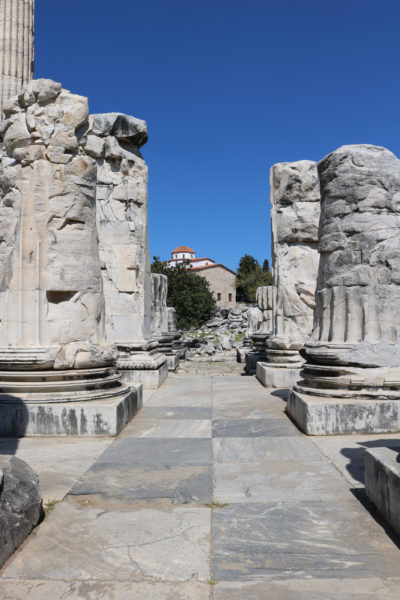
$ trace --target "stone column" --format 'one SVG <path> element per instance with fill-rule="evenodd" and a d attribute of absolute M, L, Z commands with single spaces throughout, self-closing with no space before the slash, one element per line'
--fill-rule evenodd
<path fill-rule="evenodd" d="M 152 304 L 151 315 L 152 337 L 159 338 L 164 337 L 168 332 L 168 319 L 167 304 L 168 284 L 168 280 L 167 276 L 161 274 L 151 273 L 152 293 Z"/>
<path fill-rule="evenodd" d="M 319 258 L 317 249 L 320 208 L 320 194 L 317 164 L 311 161 L 300 161 L 293 163 L 283 163 L 274 165 L 271 170 L 271 184 L 272 256 L 274 283 L 273 334 L 267 341 L 268 361 L 258 366 L 257 375 L 262 383 L 267 387 L 288 388 L 298 379 L 303 360 L 299 352 L 311 334 L 315 301 L 315 291 Z"/>
<path fill-rule="evenodd" d="M 134 411 L 137 395 L 120 382 L 115 370 L 115 354 L 110 344 L 106 343 L 104 332 L 104 298 L 101 274 L 96 223 L 96 164 L 94 159 L 86 155 L 80 144 L 80 133 L 88 122 L 88 100 L 61 89 L 61 84 L 44 79 L 30 82 L 12 102 L 12 114 L 3 122 L 0 173 L 0 435 L 113 435 L 123 427 Z"/>
<path fill-rule="evenodd" d="M 168 331 L 170 335 L 172 335 L 174 340 L 172 346 L 176 355 L 177 365 L 178 368 L 180 359 L 186 359 L 186 348 L 185 344 L 180 341 L 182 337 L 182 333 L 178 328 L 178 323 L 177 318 L 176 309 L 172 307 L 167 307 L 168 319 Z"/>
<path fill-rule="evenodd" d="M 251 314 L 252 322 L 250 321 L 249 325 L 252 329 L 247 332 L 251 341 L 251 345 L 245 355 L 245 370 L 247 374 L 252 375 L 256 374 L 257 365 L 260 361 L 264 361 L 267 357 L 266 352 L 266 342 L 268 338 L 272 333 L 272 326 L 273 286 L 258 287 L 256 293 L 257 307 L 254 308 L 257 310 L 257 319 L 255 309 Z"/>
<path fill-rule="evenodd" d="M 158 351 L 158 341 L 153 339 L 151 318 L 152 290 L 148 236 L 148 198 L 147 191 L 148 169 L 139 149 L 147 142 L 147 127 L 145 121 L 117 113 L 91 115 L 84 146 L 86 153 L 95 158 L 97 163 L 97 224 L 99 236 L 100 255 L 105 298 L 105 315 L 106 339 L 118 348 L 118 366 L 126 383 L 135 385 L 139 381 L 147 388 L 155 388 L 162 384 L 168 373 L 167 358 Z"/>
<path fill-rule="evenodd" d="M 294 386 L 288 406 L 289 412 L 308 434 L 330 434 L 395 432 L 400 430 L 400 259 L 399 249 L 400 229 L 400 161 L 388 150 L 373 145 L 343 146 L 319 162 L 322 201 L 319 250 L 321 257 L 318 276 L 313 336 L 305 345 L 306 362 L 302 375 L 304 379 Z"/>
<path fill-rule="evenodd" d="M 34 0 L 0 0 L 0 67 L 1 71 L 0 96 L 0 119 L 6 102 L 14 96 L 33 78 L 34 58 Z"/>
<path fill-rule="evenodd" d="M 173 342 L 175 338 L 175 334 L 171 334 L 168 330 L 168 309 L 167 305 L 168 283 L 168 279 L 166 275 L 151 273 L 152 289 L 152 337 L 158 341 L 159 345 L 159 351 L 167 357 L 168 370 L 173 372 L 177 371 L 178 361 L 177 355 L 173 348 Z"/>

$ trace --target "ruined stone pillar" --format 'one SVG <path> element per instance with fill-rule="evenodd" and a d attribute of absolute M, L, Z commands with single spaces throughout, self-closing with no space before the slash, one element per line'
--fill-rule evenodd
<path fill-rule="evenodd" d="M 298 378 L 303 360 L 299 352 L 311 334 L 313 321 L 313 311 L 315 304 L 315 291 L 319 258 L 317 249 L 320 208 L 320 194 L 317 164 L 311 161 L 301 161 L 292 163 L 282 163 L 274 165 L 271 170 L 271 184 L 272 256 L 274 283 L 273 318 L 273 333 L 267 341 L 267 362 L 258 365 L 257 376 L 266 387 L 289 388 Z"/>
<path fill-rule="evenodd" d="M 34 0 L 0 0 L 0 67 L 1 71 L 0 86 L 0 119 L 4 108 L 9 99 L 14 96 L 33 78 L 34 56 Z"/>
<path fill-rule="evenodd" d="M 148 238 L 148 198 L 147 191 L 148 169 L 139 149 L 147 142 L 147 127 L 145 121 L 119 113 L 92 114 L 84 146 L 86 153 L 95 158 L 97 163 L 97 224 L 99 236 L 100 256 L 105 298 L 105 317 L 106 339 L 118 348 L 118 367 L 126 383 L 135 385 L 138 381 L 148 388 L 158 388 L 168 375 L 167 358 L 158 351 L 159 344 L 152 334 L 152 287 Z"/>
<path fill-rule="evenodd" d="M 96 162 L 81 148 L 81 133 L 88 124 L 88 99 L 63 90 L 60 84 L 50 80 L 32 80 L 10 103 L 10 116 L 3 121 L 0 173 L 0 435 L 114 435 L 123 427 L 134 411 L 137 395 L 121 383 L 115 368 L 116 355 L 104 335 L 104 299 L 96 224 Z"/>
<path fill-rule="evenodd" d="M 273 299 L 274 291 L 273 286 L 263 286 L 256 289 L 256 295 L 257 307 L 255 307 L 250 316 L 249 328 L 247 332 L 251 342 L 251 345 L 245 355 L 245 371 L 249 374 L 255 374 L 257 365 L 260 361 L 264 361 L 267 357 L 266 350 L 266 341 L 273 331 L 272 327 L 273 325 L 272 317 Z"/>
<path fill-rule="evenodd" d="M 176 314 L 174 308 L 174 330 L 169 332 L 169 324 L 172 317 L 167 306 L 168 283 L 168 279 L 165 275 L 152 273 L 151 275 L 152 283 L 152 334 L 153 338 L 158 340 L 160 352 L 167 357 L 168 371 L 175 372 L 179 364 L 179 351 L 174 348 L 174 342 L 181 337 L 180 333 L 176 331 Z"/>
<path fill-rule="evenodd" d="M 175 353 L 176 357 L 176 366 L 179 367 L 179 361 L 186 358 L 186 348 L 185 344 L 181 341 L 182 335 L 181 331 L 178 328 L 178 323 L 177 318 L 176 309 L 172 307 L 167 307 L 168 319 L 168 333 L 173 336 L 173 340 L 172 347 Z"/>
<path fill-rule="evenodd" d="M 167 304 L 168 284 L 168 280 L 166 276 L 161 274 L 151 273 L 152 293 L 152 306 L 151 313 L 152 335 L 155 338 L 160 338 L 168 334 L 168 317 Z"/>
<path fill-rule="evenodd" d="M 304 350 L 307 362 L 302 373 L 303 380 L 295 385 L 288 404 L 288 411 L 308 434 L 331 434 L 396 432 L 400 430 L 400 171 L 400 161 L 389 151 L 380 147 L 362 145 L 343 147 L 330 154 L 319 163 L 322 200 L 319 249 L 320 257 L 313 333 Z"/>

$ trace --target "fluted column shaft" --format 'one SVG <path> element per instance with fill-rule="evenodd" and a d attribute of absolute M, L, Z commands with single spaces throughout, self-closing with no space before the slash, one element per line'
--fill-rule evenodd
<path fill-rule="evenodd" d="M 0 66 L 1 72 L 0 95 L 0 103 L 1 117 L 4 106 L 8 99 L 17 94 L 27 82 L 33 78 L 34 60 L 34 0 L 0 0 Z"/>

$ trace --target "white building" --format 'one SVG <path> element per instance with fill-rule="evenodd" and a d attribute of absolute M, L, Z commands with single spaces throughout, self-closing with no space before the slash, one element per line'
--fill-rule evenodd
<path fill-rule="evenodd" d="M 211 291 L 212 291 L 218 306 L 233 308 L 236 306 L 236 276 L 235 272 L 221 264 L 209 258 L 197 258 L 193 249 L 186 246 L 180 246 L 171 252 L 171 259 L 165 262 L 170 266 L 173 267 L 182 262 L 188 261 L 188 268 L 204 278 L 209 282 Z"/>
<path fill-rule="evenodd" d="M 172 267 L 176 265 L 185 261 L 189 261 L 193 268 L 205 267 L 212 265 L 216 265 L 217 263 L 211 259 L 207 258 L 196 258 L 194 250 L 189 247 L 185 246 L 180 246 L 171 252 L 171 259 L 166 262 Z"/>

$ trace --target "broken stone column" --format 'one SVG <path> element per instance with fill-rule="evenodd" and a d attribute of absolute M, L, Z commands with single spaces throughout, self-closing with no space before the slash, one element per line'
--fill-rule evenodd
<path fill-rule="evenodd" d="M 247 310 L 247 326 L 245 332 L 244 331 L 243 345 L 237 348 L 237 363 L 246 363 L 246 357 L 252 350 L 253 346 L 252 335 L 256 333 L 258 329 L 260 322 L 262 319 L 262 313 L 258 305 L 252 306 Z"/>
<path fill-rule="evenodd" d="M 301 161 L 292 163 L 282 163 L 274 165 L 271 170 L 271 186 L 272 254 L 274 281 L 273 335 L 267 341 L 267 362 L 258 364 L 257 376 L 265 387 L 288 388 L 299 378 L 300 370 L 303 360 L 299 352 L 309 338 L 312 330 L 315 293 L 319 258 L 317 246 L 320 209 L 320 194 L 317 164 L 311 161 Z"/>
<path fill-rule="evenodd" d="M 168 330 L 168 309 L 167 304 L 168 284 L 168 280 L 167 276 L 161 274 L 151 273 L 152 289 L 152 334 L 153 338 L 158 340 L 160 352 L 167 357 L 168 371 L 176 371 L 178 364 L 178 358 L 176 353 L 173 349 L 174 334 L 170 334 Z"/>
<path fill-rule="evenodd" d="M 267 359 L 266 348 L 266 343 L 268 338 L 272 333 L 273 317 L 272 313 L 273 305 L 273 286 L 265 286 L 257 288 L 256 295 L 258 316 L 255 328 L 250 335 L 251 345 L 245 357 L 245 371 L 250 375 L 256 374 L 257 364 Z M 252 316 L 255 322 L 255 313 Z M 253 328 L 255 324 L 250 323 Z"/>
<path fill-rule="evenodd" d="M 304 354 L 307 360 L 302 373 L 303 380 L 294 386 L 288 404 L 288 411 L 307 434 L 311 435 L 395 432 L 400 431 L 400 256 L 399 250 L 400 228 L 400 161 L 385 148 L 366 145 L 341 147 L 319 162 L 322 200 L 319 249 L 320 257 L 313 336 L 305 345 Z"/>
<path fill-rule="evenodd" d="M 182 332 L 178 328 L 178 323 L 177 318 L 176 309 L 172 307 L 167 307 L 168 319 L 168 331 L 171 336 L 173 336 L 173 340 L 172 347 L 176 355 L 177 367 L 179 366 L 179 361 L 186 358 L 186 348 L 185 344 L 181 340 L 182 336 Z"/>
<path fill-rule="evenodd" d="M 156 338 L 160 338 L 164 336 L 168 333 L 168 317 L 167 304 L 168 284 L 168 280 L 167 276 L 161 274 L 151 273 L 152 293 L 152 303 L 151 314 L 152 336 Z"/>
<path fill-rule="evenodd" d="M 5 105 L 9 99 L 17 94 L 33 78 L 34 56 L 34 0 L 0 0 L 0 67 L 1 71 L 0 86 L 0 120 Z"/>
<path fill-rule="evenodd" d="M 105 317 L 106 339 L 118 348 L 118 367 L 126 383 L 135 385 L 139 381 L 147 388 L 158 388 L 168 375 L 167 358 L 158 351 L 158 341 L 153 339 L 151 318 L 152 296 L 148 234 L 147 186 L 148 170 L 139 150 L 147 140 L 147 127 L 144 121 L 118 113 L 91 115 L 89 128 L 85 137 L 84 147 L 87 154 L 95 158 L 97 163 L 97 225 L 99 236 L 100 256 L 105 298 Z"/>
<path fill-rule="evenodd" d="M 80 136 L 88 122 L 88 100 L 62 89 L 59 83 L 44 79 L 29 82 L 19 95 L 9 101 L 5 110 L 7 117 L 2 123 L 2 139 L 0 173 L 0 436 L 40 435 L 114 435 L 123 427 L 138 407 L 140 390 L 131 390 L 121 383 L 115 368 L 115 354 L 110 344 L 106 343 L 104 333 L 104 299 L 96 224 L 96 162 L 81 149 Z"/>

